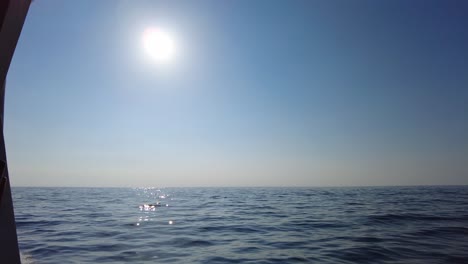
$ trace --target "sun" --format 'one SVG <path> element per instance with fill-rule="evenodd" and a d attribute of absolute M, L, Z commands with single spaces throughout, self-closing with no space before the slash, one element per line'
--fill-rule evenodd
<path fill-rule="evenodd" d="M 143 46 L 146 53 L 152 60 L 159 63 L 168 62 L 172 60 L 174 56 L 175 51 L 175 47 L 173 39 L 170 34 L 163 30 L 159 28 L 155 27 L 151 27 L 146 29 L 143 33 L 142 42 L 143 40 Z"/>

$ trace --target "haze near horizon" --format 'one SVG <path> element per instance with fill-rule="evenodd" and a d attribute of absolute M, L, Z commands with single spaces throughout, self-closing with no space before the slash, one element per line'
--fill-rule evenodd
<path fill-rule="evenodd" d="M 32 2 L 7 78 L 5 112 L 5 136 L 12 186 L 131 186 L 358 186 L 381 185 L 468 185 L 468 50 L 468 1 L 222 1 L 86 1 L 64 2 L 56 0 Z"/>

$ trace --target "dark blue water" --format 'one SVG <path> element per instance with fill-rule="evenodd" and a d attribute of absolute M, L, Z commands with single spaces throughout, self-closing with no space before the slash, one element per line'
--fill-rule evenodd
<path fill-rule="evenodd" d="M 13 188 L 14 202 L 20 247 L 25 258 L 34 263 L 468 263 L 468 187 L 298 188 L 169 188 L 160 190 L 155 188 Z M 141 204 L 159 201 L 162 206 L 147 210 L 138 208 Z"/>

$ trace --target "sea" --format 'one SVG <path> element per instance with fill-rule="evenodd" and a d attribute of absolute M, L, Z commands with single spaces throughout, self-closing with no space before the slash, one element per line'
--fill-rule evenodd
<path fill-rule="evenodd" d="M 13 193 L 17 230 L 23 263 L 375 263 L 468 263 L 468 186 L 418 186 L 414 187 L 264 188 L 48 188 L 14 187 Z"/>

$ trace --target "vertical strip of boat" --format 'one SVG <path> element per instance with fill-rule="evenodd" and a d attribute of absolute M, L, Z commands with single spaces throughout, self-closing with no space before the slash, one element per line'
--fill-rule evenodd
<path fill-rule="evenodd" d="M 4 104 L 6 77 L 29 7 L 31 0 L 1 0 L 0 3 L 0 93 L 0 263 L 20 263 L 20 256 L 19 252 L 11 192 L 8 172 L 3 130 L 4 112 Z"/>

